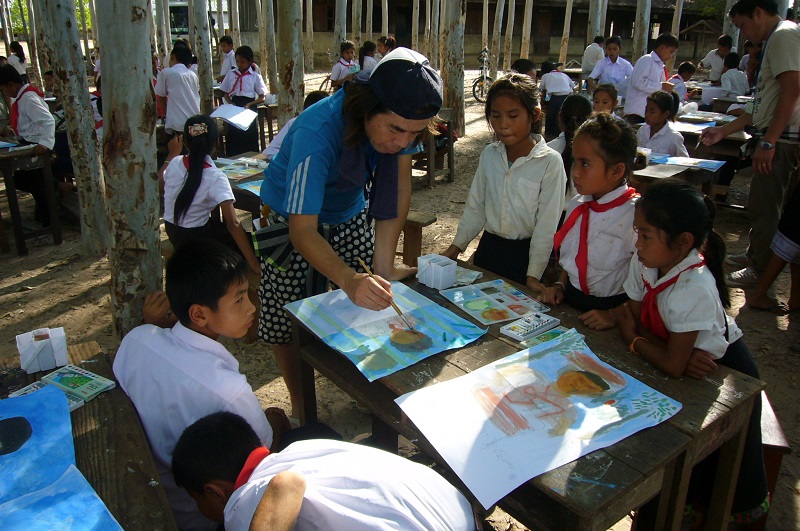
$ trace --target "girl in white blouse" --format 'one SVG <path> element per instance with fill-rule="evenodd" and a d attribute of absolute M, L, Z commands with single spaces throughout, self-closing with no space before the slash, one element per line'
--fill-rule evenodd
<path fill-rule="evenodd" d="M 9 48 L 12 53 L 7 57 L 8 64 L 12 65 L 22 77 L 24 82 L 28 83 L 27 69 L 28 65 L 23 47 L 21 45 L 18 41 L 13 41 L 9 44 Z"/>
<path fill-rule="evenodd" d="M 645 113 L 645 123 L 640 128 L 637 134 L 638 146 L 652 149 L 652 153 L 667 154 L 671 156 L 689 157 L 682 135 L 671 127 L 680 104 L 678 95 L 674 92 L 656 91 L 647 98 Z"/>

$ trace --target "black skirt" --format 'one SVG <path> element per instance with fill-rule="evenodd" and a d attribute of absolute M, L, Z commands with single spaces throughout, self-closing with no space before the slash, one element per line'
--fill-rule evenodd
<path fill-rule="evenodd" d="M 521 284 L 525 284 L 527 280 L 527 272 L 531 239 L 530 238 L 518 240 L 506 239 L 484 230 L 473 259 L 474 265 Z"/>
<path fill-rule="evenodd" d="M 228 124 L 226 142 L 226 156 L 233 156 L 248 152 L 259 152 L 258 127 L 257 118 L 246 131 L 244 131 L 232 125 Z M 232 103 L 240 107 L 244 107 L 248 103 L 255 101 L 256 99 L 242 96 L 231 96 Z M 257 109 L 250 109 L 255 111 Z"/>

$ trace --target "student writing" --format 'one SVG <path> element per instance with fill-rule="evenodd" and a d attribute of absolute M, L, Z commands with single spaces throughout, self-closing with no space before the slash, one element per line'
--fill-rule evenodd
<path fill-rule="evenodd" d="M 637 133 L 637 141 L 639 146 L 651 149 L 653 153 L 660 153 L 672 156 L 689 157 L 689 153 L 684 144 L 683 136 L 677 131 L 672 128 L 672 123 L 679 107 L 678 94 L 661 91 L 657 91 L 647 98 L 645 114 L 645 123 L 639 129 Z"/>
<path fill-rule="evenodd" d="M 255 70 L 253 50 L 248 46 L 240 46 L 235 52 L 236 64 L 236 69 L 229 71 L 220 85 L 221 90 L 226 94 L 224 99 L 237 106 L 255 110 L 260 103 L 264 102 L 267 91 L 266 86 L 260 74 Z M 233 126 L 228 128 L 226 154 L 230 156 L 252 151 L 259 151 L 258 132 L 258 126 L 255 119 L 245 132 Z"/>

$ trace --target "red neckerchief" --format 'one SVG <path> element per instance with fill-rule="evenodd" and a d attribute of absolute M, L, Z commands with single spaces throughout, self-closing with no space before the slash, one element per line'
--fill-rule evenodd
<path fill-rule="evenodd" d="M 35 92 L 40 97 L 44 97 L 43 93 L 36 87 L 29 84 L 22 88 L 12 105 L 10 111 L 10 125 L 16 135 L 18 135 L 17 129 L 19 117 L 19 113 L 18 102 L 26 92 Z"/>
<path fill-rule="evenodd" d="M 183 164 L 187 171 L 189 170 L 189 161 L 188 156 L 184 156 L 183 159 Z M 213 166 L 209 163 L 204 161 L 203 166 L 204 169 L 212 167 Z"/>
<path fill-rule="evenodd" d="M 657 295 L 663 291 L 668 287 L 676 283 L 682 273 L 689 270 L 703 266 L 706 262 L 704 258 L 700 255 L 701 261 L 685 268 L 672 278 L 653 288 L 642 274 L 642 278 L 646 291 L 642 302 L 641 315 L 641 321 L 643 326 L 647 328 L 655 335 L 665 341 L 668 341 L 670 332 L 666 328 L 660 314 L 657 304 Z"/>
<path fill-rule="evenodd" d="M 667 70 L 666 64 L 664 67 L 665 81 L 669 79 L 670 78 L 668 68 Z"/>
<path fill-rule="evenodd" d="M 243 74 L 237 70 L 233 71 L 237 79 L 234 82 L 233 87 L 230 93 L 231 94 L 235 93 L 237 84 L 238 84 L 240 89 L 242 93 L 244 92 L 243 85 L 243 78 L 246 76 L 251 75 L 251 68 L 248 68 Z"/>
<path fill-rule="evenodd" d="M 622 195 L 607 203 L 601 204 L 595 200 L 582 203 L 577 206 L 554 236 L 554 249 L 559 249 L 564 239 L 580 217 L 582 217 L 580 229 L 579 246 L 575 261 L 577 266 L 581 290 L 584 294 L 589 295 L 587 279 L 588 257 L 588 244 L 589 210 L 600 213 L 613 209 L 624 204 L 636 195 L 636 189 L 628 188 Z"/>
<path fill-rule="evenodd" d="M 234 485 L 234 490 L 238 489 L 248 481 L 254 470 L 266 457 L 270 455 L 270 451 L 265 447 L 262 446 L 255 449 L 251 452 L 238 476 Z"/>

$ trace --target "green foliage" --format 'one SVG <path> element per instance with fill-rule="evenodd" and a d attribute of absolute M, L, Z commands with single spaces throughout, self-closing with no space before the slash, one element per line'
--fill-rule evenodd
<path fill-rule="evenodd" d="M 715 20 L 720 20 L 724 19 L 725 13 L 725 8 L 726 4 L 725 0 L 695 0 L 692 5 L 699 9 L 701 13 L 704 17 L 711 18 Z"/>
<path fill-rule="evenodd" d="M 19 39 L 28 40 L 27 36 L 23 36 L 23 16 L 24 14 L 25 26 L 29 31 L 29 15 L 28 11 L 27 0 L 8 0 L 9 8 L 11 15 L 11 25 L 14 35 Z M 80 14 L 80 4 L 83 3 L 86 15 L 87 31 L 91 31 L 92 26 L 92 22 L 89 10 L 89 0 L 74 0 L 76 8 L 76 16 L 79 26 L 79 32 L 82 32 L 82 24 Z"/>

